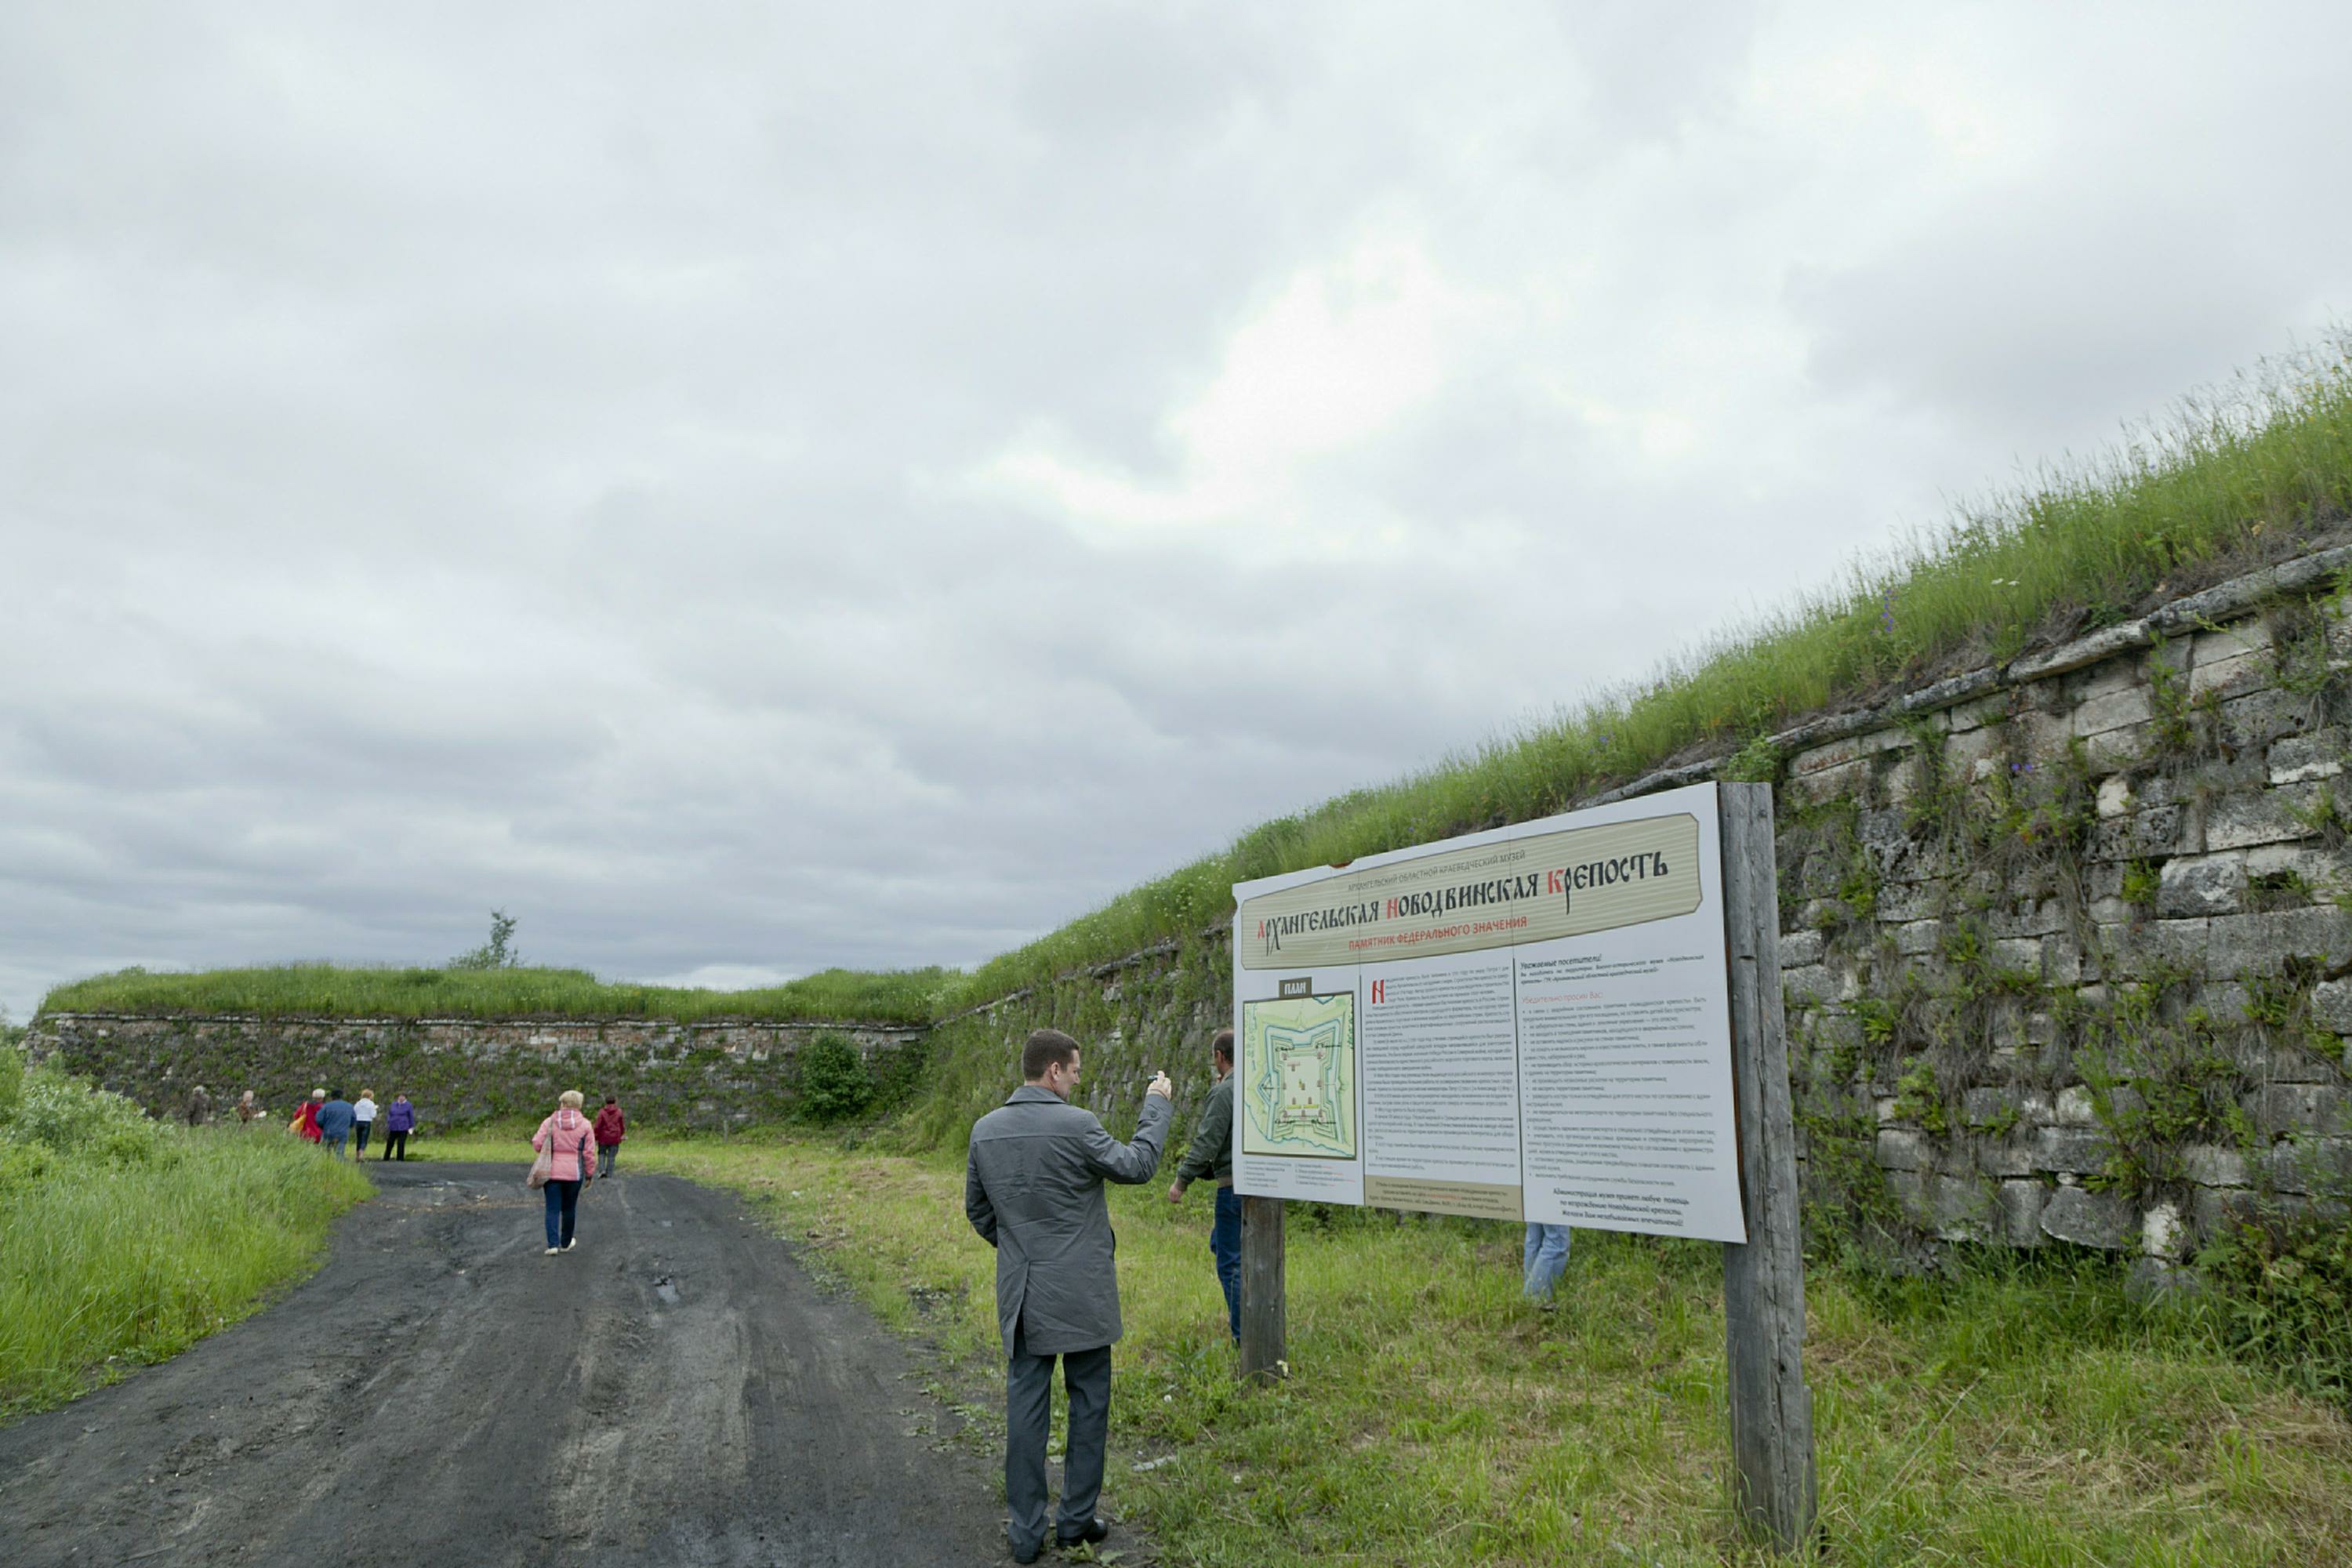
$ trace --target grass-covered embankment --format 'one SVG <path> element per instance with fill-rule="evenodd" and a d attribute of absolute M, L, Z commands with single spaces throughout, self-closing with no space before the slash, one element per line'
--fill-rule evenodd
<path fill-rule="evenodd" d="M 1107 1509 L 1151 1532 L 1170 1564 L 1719 1563 L 1744 1560 L 1728 1500 L 1719 1248 L 1580 1232 L 1558 1314 L 1539 1314 L 1518 1300 L 1517 1227 L 1343 1210 L 1320 1225 L 1300 1210 L 1288 1232 L 1289 1382 L 1263 1393 L 1237 1386 L 1206 1247 L 1206 1194 L 1171 1211 L 1160 1183 L 1113 1192 L 1128 1336 L 1118 1354 Z M 2115 1265 L 2082 1258 L 1997 1260 L 1932 1281 L 1891 1281 L 1827 1265 L 1809 1272 L 1808 1378 L 1814 1392 L 1822 1521 L 1836 1562 L 1855 1564 L 2297 1565 L 2352 1559 L 2352 1427 L 2341 1410 L 2228 1357 L 2205 1318 L 2130 1306 Z M 745 1191 L 894 1325 L 940 1346 L 943 1381 L 985 1434 L 1002 1429 L 991 1252 L 962 1224 L 961 1164 L 945 1159 L 877 1156 L 813 1140 L 666 1142 L 647 1137 L 626 1147 L 627 1169 L 668 1171 Z"/>
<path fill-rule="evenodd" d="M 27 1070 L 16 1048 L 0 1044 L 0 1417 L 67 1401 L 119 1368 L 162 1360 L 258 1307 L 271 1289 L 304 1273 L 317 1261 L 330 1222 L 371 1192 L 364 1175 L 276 1129 L 226 1127 L 191 1130 L 149 1121 L 135 1105 L 45 1068 Z"/>
<path fill-rule="evenodd" d="M 1040 939 L 983 964 L 946 995 L 943 1011 L 976 1005 L 1203 929 L 1229 914 L 1234 883 L 1399 848 L 1550 814 L 1667 764 L 1744 747 L 1809 715 L 1857 704 L 2126 619 L 2162 602 L 2296 554 L 2352 515 L 2352 331 L 2217 390 L 2196 395 L 2104 456 L 2046 470 L 2038 481 L 1957 511 L 1948 523 L 1847 571 L 1843 581 L 1745 627 L 1730 629 L 1629 691 L 1605 695 L 1391 784 L 1359 790 L 1248 830 L 1230 847 L 1129 890 Z"/>
<path fill-rule="evenodd" d="M 928 1022 L 950 972 L 938 969 L 896 972 L 825 971 L 772 988 L 729 991 L 601 982 L 586 971 L 540 967 L 471 969 L 296 963 L 182 973 L 124 970 L 54 988 L 42 1004 L 41 1012 L 231 1015 L 268 1017 L 635 1018 L 692 1022 L 703 1020 Z"/>

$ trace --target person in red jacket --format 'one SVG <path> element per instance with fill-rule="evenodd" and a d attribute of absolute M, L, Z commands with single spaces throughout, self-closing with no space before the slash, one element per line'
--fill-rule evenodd
<path fill-rule="evenodd" d="M 315 1143 L 320 1141 L 321 1134 L 317 1123 L 318 1111 L 326 1100 L 326 1089 L 316 1089 L 310 1099 L 303 1102 L 298 1114 L 289 1126 L 289 1130 L 297 1132 L 305 1140 Z"/>
<path fill-rule="evenodd" d="M 625 1116 L 614 1097 L 608 1095 L 594 1120 L 593 1132 L 599 1157 L 598 1177 L 609 1176 L 614 1171 L 618 1147 L 623 1141 L 625 1129 Z"/>

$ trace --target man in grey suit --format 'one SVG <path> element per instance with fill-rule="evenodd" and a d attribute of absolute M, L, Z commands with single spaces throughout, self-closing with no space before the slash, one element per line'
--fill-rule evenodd
<path fill-rule="evenodd" d="M 1139 1185 L 1155 1174 L 1171 1119 L 1172 1085 L 1159 1072 L 1147 1089 L 1135 1138 L 1126 1145 L 1114 1141 L 1093 1113 L 1067 1102 L 1079 1079 L 1080 1047 L 1060 1031 L 1037 1030 L 1029 1037 L 1021 1059 L 1024 1083 L 973 1128 L 968 1161 L 965 1211 L 975 1231 L 997 1249 L 997 1297 L 1001 1332 L 1008 1353 L 1006 1482 L 1009 1539 L 1017 1563 L 1033 1563 L 1044 1546 L 1047 1499 L 1046 1459 L 1054 1362 L 1060 1358 L 1069 1412 L 1062 1503 L 1055 1535 L 1064 1545 L 1101 1541 L 1109 1527 L 1094 1514 L 1103 1474 L 1111 1379 L 1110 1349 L 1122 1332 L 1104 1180 Z"/>

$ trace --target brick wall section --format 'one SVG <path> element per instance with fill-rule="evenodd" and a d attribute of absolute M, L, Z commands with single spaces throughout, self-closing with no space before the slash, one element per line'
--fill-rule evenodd
<path fill-rule="evenodd" d="M 203 1082 L 220 1109 L 249 1087 L 267 1108 L 288 1117 L 312 1087 L 373 1088 L 380 1101 L 405 1089 L 430 1130 L 541 1114 L 564 1089 L 578 1088 L 594 1103 L 614 1093 L 636 1124 L 647 1127 L 718 1129 L 785 1118 L 794 1104 L 793 1061 L 800 1047 L 822 1032 L 845 1035 L 877 1066 L 887 1069 L 898 1053 L 920 1049 L 925 1029 L 861 1023 L 677 1022 L 638 1019 L 597 1020 L 352 1019 L 61 1014 L 40 1017 L 27 1041 L 36 1055 L 56 1055 L 67 1068 L 168 1114 L 182 1104 L 191 1085 Z"/>

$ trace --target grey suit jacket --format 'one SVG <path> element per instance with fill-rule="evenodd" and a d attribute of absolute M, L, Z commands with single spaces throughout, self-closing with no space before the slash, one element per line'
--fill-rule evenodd
<path fill-rule="evenodd" d="M 1042 1086 L 1024 1085 L 974 1125 L 968 1159 L 965 1207 L 974 1230 L 997 1249 L 997 1296 L 1001 1334 L 1009 1353 L 1020 1330 L 1027 1353 L 1047 1355 L 1108 1346 L 1122 1335 L 1114 1259 L 1116 1247 L 1102 1184 L 1107 1180 L 1135 1185 L 1152 1179 L 1172 1114 L 1170 1100 L 1147 1094 L 1135 1139 L 1126 1145 L 1111 1138 L 1093 1112 L 1068 1104 Z"/>

